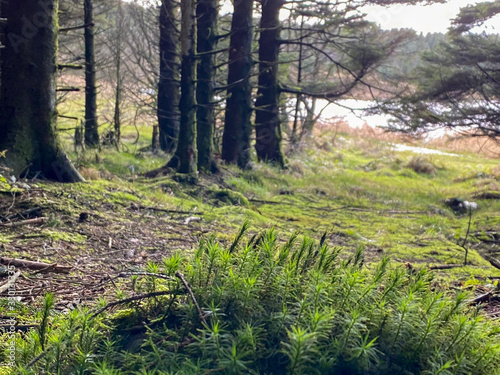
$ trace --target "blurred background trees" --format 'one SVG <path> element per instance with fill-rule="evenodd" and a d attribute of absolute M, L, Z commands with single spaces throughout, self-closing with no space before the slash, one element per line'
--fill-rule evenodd
<path fill-rule="evenodd" d="M 75 131 L 75 142 L 83 138 L 87 147 L 114 147 L 120 150 L 128 147 L 121 136 L 123 126 L 147 125 L 152 138 L 150 149 L 166 153 L 164 166 L 182 173 L 215 172 L 219 161 L 236 164 L 241 168 L 250 168 L 253 160 L 286 166 L 286 153 L 298 151 L 311 134 L 323 104 L 347 98 L 370 99 L 379 103 L 379 109 L 394 115 L 398 119 L 397 130 L 420 131 L 439 126 L 458 126 L 473 127 L 477 134 L 496 136 L 498 120 L 498 36 L 472 34 L 470 29 L 498 12 L 498 2 L 466 8 L 458 16 L 449 34 L 416 35 L 412 30 L 383 30 L 365 19 L 363 7 L 369 3 L 386 5 L 412 3 L 399 0 L 379 1 L 269 1 L 235 0 L 232 4 L 215 0 L 203 0 L 189 5 L 171 0 L 148 1 L 61 0 L 59 12 L 59 48 L 54 70 L 57 76 L 59 131 Z M 418 51 L 431 49 L 419 58 Z M 9 10 L 2 4 L 2 13 Z"/>

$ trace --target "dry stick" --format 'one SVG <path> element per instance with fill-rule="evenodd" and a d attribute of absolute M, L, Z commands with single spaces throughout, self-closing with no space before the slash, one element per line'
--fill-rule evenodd
<path fill-rule="evenodd" d="M 150 210 L 164 212 L 168 213 L 185 214 L 194 214 L 203 215 L 203 212 L 199 212 L 183 211 L 168 209 L 166 209 L 158 207 L 143 206 L 139 206 L 137 207 L 141 209 Z"/>
<path fill-rule="evenodd" d="M 467 301 L 471 304 L 477 304 L 485 302 L 489 300 L 492 295 L 492 292 L 490 291 L 488 292 L 480 295 L 471 300 Z"/>
<path fill-rule="evenodd" d="M 500 269 L 500 261 L 492 256 L 489 255 L 481 252 L 480 255 L 485 259 L 494 267 L 498 269 Z"/>
<path fill-rule="evenodd" d="M 22 226 L 26 225 L 43 223 L 49 219 L 46 217 L 40 217 L 38 218 L 30 219 L 22 221 L 9 223 L 4 224 L 0 224 L 1 227 L 9 227 L 7 228 Z"/>
<path fill-rule="evenodd" d="M 0 287 L 0 294 L 1 294 L 7 290 L 16 282 L 17 278 L 21 275 L 21 271 L 17 271 L 11 278 L 10 276 L 8 282 L 1 286 Z"/>
<path fill-rule="evenodd" d="M 207 325 L 207 322 L 201 309 L 188 283 L 185 279 L 183 274 L 178 271 L 175 275 L 179 278 L 188 292 L 198 312 L 200 318 L 205 325 Z"/>
<path fill-rule="evenodd" d="M 169 291 L 161 291 L 142 294 L 137 295 L 107 304 L 107 305 L 93 313 L 89 318 L 89 320 L 94 318 L 101 313 L 110 308 L 118 305 L 149 298 L 159 296 L 171 294 L 173 294 L 173 291 L 167 290 Z"/>
<path fill-rule="evenodd" d="M 27 364 L 27 368 L 31 367 L 44 357 L 47 353 L 47 351 L 44 351 L 40 353 L 40 354 Z"/>
<path fill-rule="evenodd" d="M 448 269 L 457 268 L 463 267 L 463 265 L 455 265 L 451 264 L 453 265 L 439 265 L 427 267 L 431 270 L 444 270 Z"/>
<path fill-rule="evenodd" d="M 149 276 L 166 280 L 172 281 L 176 280 L 173 277 L 161 274 L 147 272 L 143 272 L 140 271 L 136 272 L 122 272 L 118 274 L 116 278 L 121 277 L 125 277 L 137 275 L 138 276 Z"/>
<path fill-rule="evenodd" d="M 8 265 L 12 265 L 16 267 L 25 267 L 31 270 L 40 271 L 60 273 L 69 273 L 73 267 L 67 266 L 61 266 L 56 263 L 54 264 L 50 264 L 19 259 L 0 257 L 0 264 Z"/>

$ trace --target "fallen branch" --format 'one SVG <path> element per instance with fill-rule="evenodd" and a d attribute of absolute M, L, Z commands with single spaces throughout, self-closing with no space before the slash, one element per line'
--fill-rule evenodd
<path fill-rule="evenodd" d="M 55 263 L 54 264 L 50 264 L 19 259 L 0 257 L 0 264 L 7 265 L 7 266 L 11 265 L 17 267 L 24 267 L 33 270 L 43 272 L 68 273 L 70 272 L 73 267 L 67 266 L 62 266 Z"/>
<path fill-rule="evenodd" d="M 33 224 L 38 224 L 46 222 L 49 219 L 46 217 L 40 217 L 38 218 L 30 219 L 17 222 L 6 223 L 4 224 L 0 224 L 1 227 L 7 227 L 9 228 L 16 227 Z"/>
<path fill-rule="evenodd" d="M 134 205 L 131 207 L 142 209 L 156 211 L 169 213 L 182 214 L 187 214 L 191 215 L 194 214 L 203 215 L 203 212 L 196 212 L 186 211 L 167 209 L 159 207 L 155 207 L 138 205 Z"/>
<path fill-rule="evenodd" d="M 140 272 L 123 272 L 117 275 L 118 276 L 112 279 L 113 280 L 119 277 L 125 277 L 137 275 L 138 276 L 148 276 L 162 279 L 172 281 L 176 280 L 173 277 L 161 274 L 146 272 L 142 272 L 138 271 Z"/>
<path fill-rule="evenodd" d="M 13 276 L 9 277 L 8 282 L 1 286 L 0 287 L 0 294 L 1 294 L 7 290 L 16 282 L 17 278 L 21 275 L 21 271 L 17 271 Z"/>
<path fill-rule="evenodd" d="M 176 272 L 176 277 L 178 277 L 181 281 L 188 292 L 198 312 L 201 321 L 207 326 L 207 322 L 203 313 L 188 283 L 185 279 L 183 274 L 179 272 Z"/>
<path fill-rule="evenodd" d="M 477 304 L 489 301 L 490 297 L 492 296 L 492 292 L 490 291 L 488 292 L 480 295 L 471 300 L 468 301 L 469 303 L 474 305 Z"/>
<path fill-rule="evenodd" d="M 500 261 L 497 259 L 487 254 L 481 253 L 479 254 L 486 260 L 494 267 L 498 269 L 500 269 Z"/>
<path fill-rule="evenodd" d="M 15 214 L 11 215 L 6 218 L 3 218 L 2 221 L 11 221 L 18 218 L 25 219 L 29 218 L 30 216 L 33 217 L 37 217 L 41 215 L 42 209 L 41 207 L 34 207 Z"/>
<path fill-rule="evenodd" d="M 149 298 L 154 297 L 165 295 L 172 294 L 175 292 L 169 290 L 167 291 L 161 291 L 141 294 L 137 295 L 127 298 L 110 303 L 95 312 L 91 315 L 90 315 L 89 319 L 93 319 L 94 318 L 98 315 L 110 308 L 118 305 Z"/>
<path fill-rule="evenodd" d="M 448 269 L 457 268 L 463 267 L 463 265 L 435 265 L 437 266 L 433 266 L 427 267 L 431 270 L 444 270 Z"/>

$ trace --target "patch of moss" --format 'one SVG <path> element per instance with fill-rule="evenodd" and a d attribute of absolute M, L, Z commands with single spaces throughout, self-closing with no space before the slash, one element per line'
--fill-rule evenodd
<path fill-rule="evenodd" d="M 0 191 L 7 192 L 8 192 L 11 190 L 11 186 L 10 185 L 6 179 L 3 175 L 0 175 Z"/>
<path fill-rule="evenodd" d="M 9 243 L 10 241 L 10 239 L 6 236 L 1 233 L 0 234 L 0 243 Z"/>
<path fill-rule="evenodd" d="M 71 233 L 46 229 L 45 228 L 42 232 L 42 234 L 46 237 L 51 238 L 57 241 L 64 241 L 66 242 L 82 244 L 86 242 L 87 238 L 86 236 L 81 235 L 77 233 Z"/>
<path fill-rule="evenodd" d="M 239 192 L 227 189 L 222 189 L 218 190 L 209 190 L 207 194 L 209 198 L 228 204 L 232 205 L 247 206 L 249 205 L 249 201 L 244 195 Z"/>

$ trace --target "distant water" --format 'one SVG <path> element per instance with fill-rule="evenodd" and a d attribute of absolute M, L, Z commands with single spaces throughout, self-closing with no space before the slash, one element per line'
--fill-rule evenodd
<path fill-rule="evenodd" d="M 390 143 L 391 147 L 392 150 L 397 151 L 409 151 L 421 154 L 429 154 L 442 155 L 455 156 L 459 156 L 461 155 L 450 153 L 444 152 L 437 150 L 420 147 L 408 146 L 409 145 Z"/>
<path fill-rule="evenodd" d="M 365 113 L 366 110 L 375 107 L 376 103 L 373 101 L 349 99 L 340 100 L 335 103 L 330 103 L 325 100 L 318 100 L 316 104 L 316 115 L 320 115 L 320 120 L 327 122 L 330 120 L 341 118 L 352 128 L 360 128 L 366 125 L 374 128 L 379 127 L 383 128 L 388 127 L 391 116 L 382 114 L 376 115 L 369 115 Z M 426 138 L 432 139 L 441 137 L 445 134 L 445 130 L 440 129 L 428 133 Z"/>

